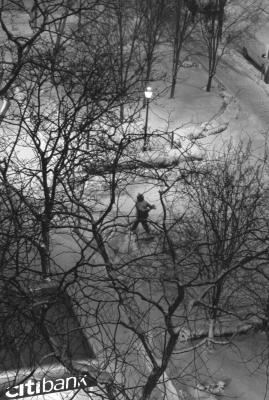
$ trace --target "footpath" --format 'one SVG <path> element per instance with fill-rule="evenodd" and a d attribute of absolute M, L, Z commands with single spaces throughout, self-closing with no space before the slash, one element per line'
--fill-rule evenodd
<path fill-rule="evenodd" d="M 169 121 L 169 132 L 174 132 L 174 139 L 182 141 L 182 150 L 196 147 L 195 152 L 209 151 L 210 146 L 214 146 L 216 134 L 225 135 L 233 118 L 236 118 L 239 108 L 237 100 L 221 86 L 216 83 L 211 93 L 205 93 L 206 72 L 195 64 L 180 71 L 181 82 L 177 87 L 175 99 L 170 99 L 166 96 L 161 97 L 155 96 L 150 105 L 148 131 L 167 130 L 167 121 Z M 246 359 L 243 367 L 240 358 L 231 357 L 235 354 L 233 344 L 218 347 L 212 354 L 201 345 L 188 353 L 186 348 L 194 344 L 189 340 L 181 342 L 154 397 L 159 398 L 165 394 L 166 400 L 213 399 L 213 395 L 197 388 L 197 384 L 211 384 L 221 379 L 227 387 L 222 394 L 223 398 L 238 395 L 241 400 L 249 400 L 248 391 L 253 387 L 251 400 L 259 400 L 264 397 L 265 379 L 266 375 L 260 376 L 260 380 L 253 380 L 253 384 L 245 385 L 252 380 L 245 372 L 249 365 Z M 98 296 L 92 299 L 94 282 L 85 279 L 78 282 L 81 303 L 84 311 L 83 315 L 78 311 L 86 336 L 92 345 L 97 356 L 96 364 L 113 374 L 115 381 L 133 387 L 139 380 L 142 386 L 146 377 L 150 375 L 152 365 L 142 346 L 138 344 L 130 330 L 132 322 L 127 310 L 118 306 L 118 299 L 111 298 L 111 302 L 105 307 L 99 320 L 100 326 L 89 325 L 88 313 L 93 312 L 98 300 Z M 145 182 L 138 180 L 128 187 L 120 199 L 118 204 L 121 214 L 127 220 L 134 215 L 134 202 L 138 192 L 144 193 L 147 200 L 156 204 L 156 210 L 151 218 L 158 218 L 162 211 L 158 197 L 158 187 L 152 182 Z M 113 252 L 127 252 L 129 256 L 142 257 L 141 249 L 133 239 L 129 240 L 129 233 L 113 242 Z M 74 263 L 70 256 L 72 252 L 72 242 L 66 236 L 59 245 L 57 261 L 65 272 L 72 268 Z M 102 280 L 104 286 L 99 288 L 99 296 L 103 288 L 106 297 L 112 295 L 106 273 L 102 267 L 96 267 L 91 276 L 96 278 L 96 284 Z M 159 314 L 151 309 L 147 316 L 149 322 L 148 331 L 152 331 L 154 339 L 156 325 L 163 329 Z M 160 144 L 153 140 L 152 151 L 160 155 L 162 150 Z M 164 86 L 168 82 L 160 82 L 153 89 L 155 93 L 162 92 Z M 239 353 L 242 345 L 242 352 L 247 345 L 236 342 Z M 100 182 L 100 188 L 96 185 L 96 194 L 101 193 L 102 189 Z M 127 324 L 125 328 L 119 324 L 119 318 Z M 125 306 L 133 307 L 132 303 L 126 301 Z M 141 126 L 142 128 L 144 115 L 141 115 Z M 145 284 L 145 293 L 150 294 Z M 134 373 L 134 365 L 139 373 Z M 66 243 L 65 252 L 61 252 Z M 244 374 L 249 378 L 243 379 Z M 258 397 L 254 397 L 256 391 Z"/>

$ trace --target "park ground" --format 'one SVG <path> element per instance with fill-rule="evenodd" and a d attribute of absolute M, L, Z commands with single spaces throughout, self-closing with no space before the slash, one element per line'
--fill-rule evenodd
<path fill-rule="evenodd" d="M 211 93 L 205 91 L 207 76 L 203 60 L 195 56 L 191 57 L 190 62 L 180 69 L 176 91 L 173 99 L 169 99 L 169 54 L 162 53 L 163 60 L 160 74 L 164 79 L 152 82 L 153 96 L 149 110 L 149 133 L 158 130 L 176 130 L 176 134 L 181 138 L 183 148 L 187 147 L 192 155 L 200 157 L 209 157 L 215 154 L 221 154 L 225 146 L 232 141 L 236 144 L 242 141 L 246 144 L 251 139 L 256 158 L 262 156 L 267 142 L 266 109 L 264 100 L 260 108 L 264 107 L 264 118 L 262 122 L 256 112 L 246 105 L 240 91 L 233 92 L 221 76 L 215 79 Z M 228 344 L 215 346 L 213 350 L 201 350 L 193 361 L 194 353 L 192 352 L 175 356 L 168 372 L 171 379 L 175 375 L 174 370 L 185 371 L 187 385 L 188 377 L 194 371 L 187 371 L 186 366 L 192 364 L 204 381 L 223 379 L 227 384 L 221 399 L 256 400 L 264 400 L 269 399 L 269 394 L 267 389 L 269 381 L 267 353 L 265 335 L 253 332 L 227 340 Z M 121 212 L 132 219 L 134 215 L 134 203 L 138 192 L 144 193 L 149 201 L 157 205 L 156 211 L 152 212 L 152 218 L 158 218 L 161 211 L 158 201 L 158 191 L 153 182 L 143 182 L 139 181 L 130 186 L 122 198 L 120 204 Z M 264 83 L 260 81 L 260 73 L 239 54 L 231 50 L 229 56 L 229 61 L 234 61 L 234 68 L 238 70 L 255 90 L 255 95 L 263 99 L 268 98 L 269 90 Z M 61 241 L 55 246 L 55 255 L 59 264 L 67 271 L 73 264 L 72 251 L 73 242 L 64 234 Z M 192 394 L 198 399 L 211 399 L 207 394 L 193 390 Z M 174 384 L 179 393 L 186 388 L 183 380 L 178 384 L 175 379 Z M 145 114 L 141 111 L 141 129 L 143 129 Z M 193 146 L 188 146 L 193 137 L 199 137 Z M 70 398 L 70 393 L 62 393 L 61 398 Z M 88 396 L 81 394 L 81 400 Z M 168 157 L 170 150 L 166 149 Z M 125 334 L 123 329 L 123 339 Z M 65 250 L 63 255 L 63 246 Z"/>
<path fill-rule="evenodd" d="M 165 80 L 152 82 L 154 95 L 150 104 L 149 117 L 149 131 L 165 130 L 169 120 L 169 130 L 175 129 L 183 144 L 197 136 L 197 142 L 189 148 L 193 155 L 207 158 L 220 154 L 231 141 L 237 145 L 241 140 L 246 145 L 251 138 L 255 157 L 261 157 L 265 148 L 266 140 L 264 133 L 264 125 L 259 121 L 259 117 L 245 106 L 236 95 L 226 88 L 221 80 L 216 79 L 211 92 L 207 93 L 205 89 L 207 74 L 202 64 L 195 58 L 191 66 L 187 66 L 179 71 L 179 77 L 175 97 L 170 100 L 168 87 L 169 75 Z M 245 334 L 226 338 L 227 344 L 223 345 L 215 345 L 214 349 L 209 350 L 203 347 L 198 351 L 175 355 L 168 371 L 169 378 L 174 378 L 173 383 L 179 394 L 186 391 L 190 392 L 196 399 L 211 400 L 213 396 L 195 390 L 195 384 L 199 382 L 210 383 L 222 380 L 227 384 L 221 399 L 260 400 L 269 399 L 268 386 L 269 373 L 266 359 L 267 345 L 265 335 L 251 331 Z M 128 216 L 130 222 L 134 216 L 134 203 L 138 192 L 142 192 L 150 202 L 154 203 L 158 206 L 151 216 L 153 220 L 159 218 L 161 210 L 158 198 L 158 189 L 153 182 L 136 181 L 132 184 L 120 199 L 120 208 L 122 215 Z M 263 82 L 259 80 L 259 73 L 241 55 L 234 52 L 232 55 L 240 68 L 256 87 L 256 95 L 260 92 L 262 97 L 269 94 L 269 90 Z M 59 247 L 71 250 L 64 255 L 62 252 L 56 257 L 59 264 L 66 269 L 72 265 L 72 240 L 67 236 L 63 237 Z M 130 234 L 123 234 L 115 245 L 121 248 L 130 246 Z M 134 240 L 131 243 L 132 251 L 141 251 Z M 169 69 L 164 61 L 160 75 Z M 185 379 L 175 379 L 180 369 Z M 144 115 L 141 113 L 141 127 L 143 127 Z M 153 144 L 150 151 L 159 151 Z M 126 332 L 122 329 L 123 340 Z M 166 149 L 168 157 L 170 149 Z M 143 231 L 138 230 L 138 236 Z M 175 397 L 170 393 L 168 397 Z M 193 369 L 188 369 L 191 364 Z M 193 377 L 189 381 L 188 376 Z M 195 382 L 194 375 L 197 377 Z"/>

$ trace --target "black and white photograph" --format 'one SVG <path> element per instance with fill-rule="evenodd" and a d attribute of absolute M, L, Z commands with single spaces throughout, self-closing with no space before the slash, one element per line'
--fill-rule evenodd
<path fill-rule="evenodd" d="M 0 0 L 0 400 L 269 400 L 269 0 Z"/>

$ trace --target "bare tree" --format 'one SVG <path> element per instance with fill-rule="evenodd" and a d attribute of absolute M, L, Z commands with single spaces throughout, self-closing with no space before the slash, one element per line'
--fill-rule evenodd
<path fill-rule="evenodd" d="M 219 58 L 219 52 L 221 43 L 223 36 L 224 23 L 225 13 L 225 7 L 227 3 L 227 0 L 221 0 L 213 1 L 209 0 L 205 5 L 203 3 L 200 7 L 200 24 L 202 35 L 206 45 L 208 53 L 208 80 L 206 90 L 209 91 L 211 90 L 212 80 L 215 74 Z"/>
<path fill-rule="evenodd" d="M 185 42 L 193 30 L 194 20 L 193 16 L 187 5 L 185 0 L 180 1 L 173 1 L 169 3 L 169 20 L 167 28 L 169 32 L 168 34 L 171 39 L 173 43 L 172 75 L 172 81 L 171 85 L 170 98 L 174 98 L 175 88 L 176 88 L 177 76 L 180 65 L 180 57 L 184 42 Z"/>
<path fill-rule="evenodd" d="M 29 55 L 33 46 L 37 44 L 44 35 L 56 22 L 60 23 L 66 19 L 66 14 L 59 13 L 63 8 L 66 9 L 65 2 L 66 1 L 62 0 L 53 4 L 49 2 L 34 1 L 35 12 L 34 20 L 39 22 L 33 31 L 30 27 L 25 26 L 22 32 L 16 32 L 10 22 L 13 14 L 16 13 L 23 18 L 28 18 L 30 26 L 33 20 L 31 10 L 22 2 L 18 1 L 6 2 L 2 2 L 0 11 L 1 11 L 0 21 L 2 34 L 6 40 L 1 49 L 3 56 L 3 60 L 1 78 L 1 83 L 0 96 L 11 95 L 17 80 L 28 61 Z M 72 9 L 68 14 L 73 15 L 77 11 Z"/>
<path fill-rule="evenodd" d="M 155 164 L 146 153 L 141 156 L 142 139 L 136 122 L 139 99 L 132 90 L 136 91 L 135 79 L 126 87 L 131 111 L 123 120 L 118 111 L 126 95 L 119 83 L 119 73 L 104 41 L 98 42 L 99 23 L 104 19 L 107 3 L 97 1 L 86 18 L 93 16 L 91 29 L 87 31 L 87 39 L 78 46 L 79 30 L 83 30 L 84 15 L 79 14 L 71 29 L 67 24 L 56 32 L 60 38 L 57 57 L 51 59 L 50 48 L 55 37 L 49 34 L 33 45 L 17 79 L 22 96 L 15 96 L 2 124 L 3 134 L 1 149 L 5 157 L 1 171 L 3 185 L 14 192 L 13 221 L 9 215 L 13 195 L 2 193 L 2 202 L 6 202 L 6 220 L 2 220 L 6 239 L 11 240 L 12 259 L 4 252 L 1 282 L 1 339 L 4 350 L 0 354 L 5 369 L 10 359 L 16 379 L 11 382 L 15 387 L 34 375 L 37 367 L 55 363 L 78 376 L 82 373 L 90 378 L 96 394 L 114 400 L 118 395 L 126 399 L 148 399 L 155 395 L 187 397 L 182 369 L 172 369 L 174 363 L 178 367 L 176 355 L 183 364 L 183 355 L 191 352 L 206 342 L 192 343 L 185 328 L 190 319 L 188 310 L 195 305 L 217 317 L 220 309 L 225 310 L 219 290 L 230 276 L 255 257 L 264 255 L 267 250 L 267 236 L 258 230 L 259 217 L 256 213 L 262 188 L 258 169 L 243 169 L 245 159 L 241 152 L 232 165 L 231 158 L 214 162 L 213 168 L 201 166 L 186 156 L 186 152 L 177 146 L 181 162 Z M 130 210 L 134 203 L 128 192 L 142 182 L 152 186 L 159 195 L 160 214 L 155 221 L 156 237 L 145 244 L 129 234 Z M 78 342 L 77 333 L 82 331 L 93 350 L 83 346 L 79 359 L 72 353 Z M 24 365 L 21 353 L 29 360 L 26 377 L 19 374 Z M 202 286 L 205 294 L 193 300 L 192 291 Z M 255 250 L 257 231 L 265 246 Z M 215 224 L 210 229 L 211 215 L 220 233 L 216 235 Z M 160 136 L 162 155 L 166 136 Z M 103 372 L 109 373 L 110 379 L 101 379 Z M 26 252 L 28 257 L 23 265 L 20 261 Z M 188 385 L 195 386 L 196 382 L 193 376 Z M 89 396 L 94 392 L 84 387 Z M 254 199 L 247 203 L 254 192 Z M 67 316 L 67 310 L 74 310 Z"/>
<path fill-rule="evenodd" d="M 268 234 L 263 214 L 264 206 L 264 163 L 252 165 L 250 149 L 244 150 L 240 147 L 233 152 L 228 151 L 225 156 L 221 157 L 212 164 L 205 165 L 204 172 L 186 183 L 187 198 L 190 202 L 190 218 L 186 218 L 186 236 L 187 244 L 183 252 L 190 253 L 190 259 L 186 262 L 191 264 L 193 272 L 192 277 L 194 286 L 203 287 L 195 303 L 204 309 L 206 317 L 209 321 L 209 328 L 208 335 L 211 340 L 214 336 L 214 330 L 217 322 L 224 314 L 229 315 L 236 320 L 236 314 L 240 318 L 240 307 L 238 307 L 238 299 L 233 301 L 232 297 L 237 291 L 236 287 L 238 277 L 243 276 L 243 269 L 256 264 L 257 260 L 262 260 L 268 251 Z"/>
<path fill-rule="evenodd" d="M 208 58 L 208 79 L 206 88 L 207 92 L 211 90 L 212 80 L 216 73 L 218 64 L 225 53 L 228 47 L 233 45 L 236 41 L 240 42 L 240 39 L 245 32 L 253 29 L 253 25 L 251 21 L 256 21 L 255 24 L 264 19 L 260 12 L 261 6 L 261 2 L 250 2 L 246 4 L 239 4 L 235 1 L 220 0 L 218 1 L 204 0 L 187 1 L 187 4 L 194 18 L 198 20 L 200 29 L 200 33 L 197 33 L 196 39 L 201 38 L 202 40 L 199 46 L 206 47 Z"/>
<path fill-rule="evenodd" d="M 108 4 L 105 9 L 102 18 L 103 23 L 99 26 L 99 40 L 102 40 L 113 63 L 114 72 L 113 79 L 118 88 L 121 98 L 120 113 L 122 123 L 124 119 L 124 108 L 134 100 L 131 96 L 139 97 L 141 84 L 145 67 L 145 63 L 143 59 L 143 52 L 141 46 L 140 33 L 142 28 L 143 18 L 137 8 L 137 4 L 133 2 L 126 2 L 119 0 L 112 4 Z"/>
<path fill-rule="evenodd" d="M 11 183 L 7 181 L 7 177 L 5 173 L 5 167 L 1 171 L 1 226 L 1 248 L 0 271 L 1 277 L 11 277 L 17 275 L 20 269 L 34 267 L 33 261 L 34 249 L 33 242 L 36 240 L 37 232 L 35 224 L 21 196 L 21 194 Z"/>
<path fill-rule="evenodd" d="M 164 28 L 165 24 L 165 20 L 164 16 L 166 11 L 166 2 L 162 0 L 153 1 L 151 0 L 146 3 L 142 1 L 138 2 L 139 7 L 139 11 L 143 19 L 143 22 L 140 35 L 140 41 L 141 39 L 146 65 L 144 75 L 144 82 L 147 84 L 153 79 L 152 74 L 152 70 L 153 64 L 155 60 L 157 47 L 160 42 L 163 35 Z"/>

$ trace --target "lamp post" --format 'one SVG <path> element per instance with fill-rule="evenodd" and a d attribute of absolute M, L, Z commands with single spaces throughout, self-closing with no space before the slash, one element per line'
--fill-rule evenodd
<path fill-rule="evenodd" d="M 148 118 L 149 102 L 152 96 L 152 91 L 151 87 L 147 87 L 144 93 L 145 94 L 146 104 L 146 114 L 144 130 L 144 136 L 143 151 L 146 151 L 147 147 L 147 134 Z"/>

